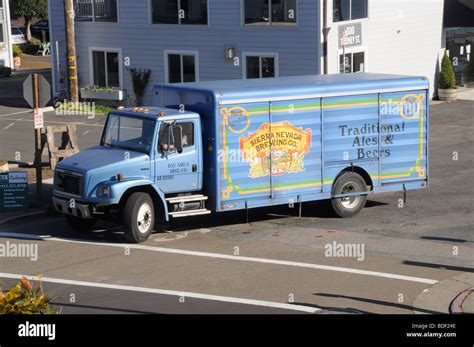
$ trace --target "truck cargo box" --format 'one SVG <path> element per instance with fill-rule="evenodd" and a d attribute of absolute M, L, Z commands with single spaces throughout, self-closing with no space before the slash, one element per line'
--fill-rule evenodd
<path fill-rule="evenodd" d="M 279 204 L 291 204 L 334 197 L 331 189 L 337 177 L 344 171 L 351 170 L 360 174 L 366 181 L 371 193 L 424 188 L 428 179 L 428 101 L 429 89 L 428 78 L 422 77 L 359 73 L 350 74 L 306 76 L 157 85 L 153 87 L 153 105 L 196 112 L 201 116 L 203 133 L 204 189 L 209 198 L 209 208 L 218 211 L 232 210 Z"/>

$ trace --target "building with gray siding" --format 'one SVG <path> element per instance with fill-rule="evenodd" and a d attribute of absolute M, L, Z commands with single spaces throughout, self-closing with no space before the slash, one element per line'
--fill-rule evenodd
<path fill-rule="evenodd" d="M 151 99 L 150 91 L 153 84 L 164 82 L 181 82 L 299 75 L 320 73 L 320 0 L 111 0 L 75 0 L 75 29 L 77 52 L 78 86 L 98 85 L 104 87 L 118 87 L 133 96 L 133 90 L 129 68 L 148 69 L 152 71 L 151 80 L 143 102 L 148 104 Z M 49 0 L 51 42 L 53 61 L 53 92 L 57 95 L 67 90 L 67 67 L 63 0 Z"/>

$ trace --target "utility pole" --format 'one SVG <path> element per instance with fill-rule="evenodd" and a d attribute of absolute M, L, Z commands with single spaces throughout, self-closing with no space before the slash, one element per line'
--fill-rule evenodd
<path fill-rule="evenodd" d="M 79 101 L 78 83 L 77 78 L 76 55 L 75 35 L 74 24 L 74 19 L 75 15 L 74 11 L 73 0 L 64 0 L 65 23 L 66 29 L 67 56 L 68 74 L 68 79 L 69 95 L 71 103 L 78 103 Z"/>

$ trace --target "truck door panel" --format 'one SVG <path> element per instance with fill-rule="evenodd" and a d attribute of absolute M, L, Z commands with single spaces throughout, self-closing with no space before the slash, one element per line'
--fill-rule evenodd
<path fill-rule="evenodd" d="M 287 101 L 271 102 L 270 106 L 271 112 L 271 173 L 272 197 L 280 197 L 286 195 L 294 196 L 300 194 L 322 191 L 321 168 L 321 99 L 311 99 Z"/>
<path fill-rule="evenodd" d="M 220 166 L 220 187 L 221 201 L 246 200 L 270 197 L 270 180 L 269 159 L 265 156 L 269 140 L 270 129 L 269 118 L 269 102 L 255 103 L 232 105 L 219 108 L 220 118 L 220 154 L 218 159 Z"/>
<path fill-rule="evenodd" d="M 324 162 L 325 182 L 332 182 L 340 171 L 352 165 L 370 169 L 368 173 L 377 186 L 379 173 L 379 158 L 383 153 L 380 145 L 378 129 L 379 125 L 379 94 L 366 94 L 361 95 L 334 97 L 323 98 L 322 105 Z M 331 191 L 331 185 L 325 185 L 324 190 Z"/>
<path fill-rule="evenodd" d="M 381 129 L 380 133 L 382 150 L 385 154 L 381 159 L 381 176 L 382 184 L 411 180 L 426 179 L 427 157 L 427 96 L 425 91 L 410 91 L 408 92 L 386 93 L 381 96 L 380 110 L 381 118 Z"/>
<path fill-rule="evenodd" d="M 181 152 L 176 151 L 168 153 L 164 152 L 158 148 L 155 163 L 155 182 L 164 193 L 170 193 L 187 192 L 199 190 L 200 178 L 199 176 L 203 169 L 199 167 L 199 155 L 197 146 L 198 142 L 196 137 L 201 135 L 196 133 L 196 123 L 192 120 L 180 120 L 175 123 L 182 126 L 183 130 L 183 148 Z M 162 128 L 159 129 L 160 136 L 162 136 Z M 166 126 L 162 122 L 161 127 Z M 158 146 L 160 141 L 158 138 Z"/>

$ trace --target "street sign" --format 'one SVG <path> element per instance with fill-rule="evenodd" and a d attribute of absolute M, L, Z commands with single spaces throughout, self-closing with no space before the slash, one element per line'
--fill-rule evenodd
<path fill-rule="evenodd" d="M 362 32 L 361 23 L 355 23 L 351 24 L 341 25 L 338 28 L 338 42 L 339 48 L 343 48 L 358 46 L 362 45 Z"/>
<path fill-rule="evenodd" d="M 40 129 L 44 127 L 44 122 L 43 111 L 40 109 L 34 109 L 34 128 L 36 129 Z"/>
<path fill-rule="evenodd" d="M 41 75 L 39 75 L 38 84 L 38 95 L 39 93 L 38 107 L 43 107 L 47 105 L 51 98 L 51 86 L 49 82 Z M 33 109 L 35 105 L 33 82 L 33 75 L 29 75 L 23 84 L 23 92 L 24 98 Z"/>
<path fill-rule="evenodd" d="M 0 173 L 0 212 L 10 209 L 20 209 L 24 210 L 28 209 L 28 177 L 26 171 L 17 171 L 19 172 Z"/>

